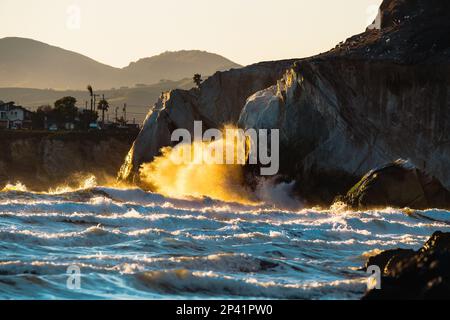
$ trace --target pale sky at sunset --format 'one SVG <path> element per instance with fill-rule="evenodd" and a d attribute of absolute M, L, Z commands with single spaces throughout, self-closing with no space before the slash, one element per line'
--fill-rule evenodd
<path fill-rule="evenodd" d="M 168 50 L 197 49 L 218 53 L 236 62 L 244 65 L 266 60 L 305 57 L 328 50 L 339 42 L 354 34 L 362 32 L 376 13 L 375 6 L 381 4 L 380 0 L 164 0 L 0 0 L 0 38 L 12 36 L 31 38 L 83 54 L 101 62 L 118 67 L 122 67 L 137 59 L 154 55 Z M 77 7 L 80 12 L 80 19 L 77 19 Z"/>

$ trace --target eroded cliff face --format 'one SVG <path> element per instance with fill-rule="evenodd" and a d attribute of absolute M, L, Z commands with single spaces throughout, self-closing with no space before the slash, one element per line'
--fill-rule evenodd
<path fill-rule="evenodd" d="M 0 132 L 2 143 L 0 149 L 0 190 L 8 183 L 13 184 L 20 182 L 32 190 L 43 191 L 63 185 L 71 185 L 75 186 L 83 179 L 90 175 L 94 175 L 99 183 L 107 183 L 113 181 L 115 176 L 123 161 L 134 139 L 135 134 L 79 133 L 62 133 L 4 132 Z"/>
<path fill-rule="evenodd" d="M 194 121 L 203 121 L 203 129 L 214 128 L 220 128 L 224 125 L 237 123 L 239 116 L 247 98 L 253 93 L 276 83 L 277 79 L 281 78 L 286 69 L 295 61 L 286 59 L 285 61 L 267 62 L 257 64 L 240 69 L 236 69 L 225 72 L 218 72 L 204 82 L 199 89 L 186 90 L 174 90 L 163 94 L 147 116 L 142 129 L 132 147 L 119 173 L 119 179 L 138 182 L 139 178 L 138 174 L 139 168 L 143 163 L 151 161 L 159 153 L 161 148 L 172 145 L 170 139 L 172 131 L 178 128 L 184 128 L 193 133 Z"/>
<path fill-rule="evenodd" d="M 226 123 L 238 123 L 241 128 L 280 129 L 281 174 L 296 181 L 298 193 L 312 204 L 329 204 L 337 194 L 343 194 L 369 170 L 401 158 L 408 160 L 417 167 L 438 178 L 446 187 L 450 189 L 450 124 L 448 120 L 450 109 L 450 19 L 449 1 L 441 0 L 385 0 L 381 7 L 381 29 L 373 29 L 352 37 L 325 54 L 302 60 L 258 65 L 215 75 L 198 90 L 184 91 L 178 90 L 164 95 L 147 118 L 145 126 L 135 143 L 123 168 L 122 178 L 134 177 L 141 163 L 152 160 L 162 146 L 170 145 L 170 134 L 174 128 L 187 128 L 192 130 L 193 120 L 203 120 L 206 126 L 219 127 Z M 276 77 L 284 67 L 284 76 Z"/>
<path fill-rule="evenodd" d="M 409 160 L 413 165 L 438 178 L 446 187 L 450 189 L 450 124 L 448 120 L 450 112 L 450 34 L 442 30 L 450 30 L 450 3 L 440 0 L 413 0 L 409 1 L 385 0 L 381 7 L 381 29 L 368 30 L 364 33 L 353 37 L 329 52 L 319 56 L 298 61 L 274 87 L 256 93 L 248 99 L 239 120 L 239 125 L 244 128 L 279 128 L 281 132 L 281 173 L 296 180 L 300 194 L 313 203 L 330 203 L 337 194 L 344 193 L 362 176 L 369 170 L 401 158 Z"/>
<path fill-rule="evenodd" d="M 384 62 L 358 61 L 337 58 L 330 61 L 300 61 L 294 69 L 289 70 L 277 86 L 257 93 L 249 98 L 240 117 L 239 125 L 244 128 L 280 128 L 280 143 L 281 173 L 297 180 L 301 193 L 313 192 L 319 200 L 330 201 L 338 193 L 344 192 L 360 177 L 371 169 L 401 158 L 408 159 L 416 166 L 435 176 L 444 183 L 446 187 L 450 187 L 450 143 L 449 138 L 450 124 L 447 120 L 450 110 L 450 67 L 445 65 L 407 66 Z"/>

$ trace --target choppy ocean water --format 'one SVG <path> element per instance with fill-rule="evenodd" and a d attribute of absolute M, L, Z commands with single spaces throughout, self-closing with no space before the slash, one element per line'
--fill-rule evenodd
<path fill-rule="evenodd" d="M 450 231 L 450 212 L 435 210 L 422 211 L 408 215 L 399 210 L 390 209 L 356 212 L 341 210 L 315 210 L 285 211 L 263 206 L 255 207 L 210 200 L 176 200 L 134 189 L 95 188 L 59 194 L 42 194 L 24 191 L 0 191 L 0 299 L 228 299 L 360 299 L 366 288 L 366 275 L 359 269 L 370 252 L 398 247 L 418 249 L 435 230 Z M 67 268 L 75 265 L 81 269 L 80 289 L 67 287 Z"/>

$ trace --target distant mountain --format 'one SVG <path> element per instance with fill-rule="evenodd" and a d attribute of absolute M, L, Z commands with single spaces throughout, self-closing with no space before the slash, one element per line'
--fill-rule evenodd
<path fill-rule="evenodd" d="M 132 78 L 139 82 L 146 83 L 154 83 L 162 79 L 167 80 L 177 80 L 188 77 L 192 78 L 195 73 L 199 73 L 203 75 L 211 75 L 218 71 L 224 71 L 233 68 L 237 68 L 242 67 L 219 55 L 202 51 L 194 50 L 188 51 L 184 50 L 175 52 L 166 52 L 156 56 L 141 59 L 136 62 L 133 62 L 122 70 Z"/>
<path fill-rule="evenodd" d="M 158 83 L 161 79 L 168 80 L 179 80 L 183 78 L 190 78 L 197 72 L 205 76 L 211 75 L 215 72 L 241 67 L 239 65 L 219 55 L 197 50 L 188 51 L 168 52 L 152 57 L 139 60 L 122 69 L 103 64 L 80 54 L 30 39 L 9 37 L 0 39 L 0 87 L 41 88 L 65 89 L 84 89 L 88 83 L 99 89 L 107 89 L 115 87 L 130 86 L 137 84 L 151 84 Z"/>

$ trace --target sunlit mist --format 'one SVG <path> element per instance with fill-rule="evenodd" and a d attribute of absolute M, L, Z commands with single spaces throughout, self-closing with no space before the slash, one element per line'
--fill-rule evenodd
<path fill-rule="evenodd" d="M 250 190 L 244 186 L 243 164 L 237 164 L 242 162 L 236 161 L 232 164 L 219 164 L 213 161 L 208 161 L 209 158 L 218 156 L 225 160 L 227 150 L 234 150 L 238 149 L 235 141 L 227 138 L 210 142 L 196 141 L 192 143 L 192 150 L 200 150 L 200 152 L 193 152 L 193 156 L 187 161 L 175 161 L 184 156 L 185 149 L 183 143 L 175 147 L 166 147 L 161 150 L 162 155 L 156 158 L 153 162 L 142 165 L 140 172 L 141 181 L 148 187 L 153 190 L 166 196 L 175 198 L 198 197 L 208 197 L 219 200 L 249 204 L 255 203 L 256 199 Z M 212 149 L 217 150 L 222 150 L 223 154 L 219 155 L 211 153 Z M 233 153 L 237 156 L 239 152 Z"/>

